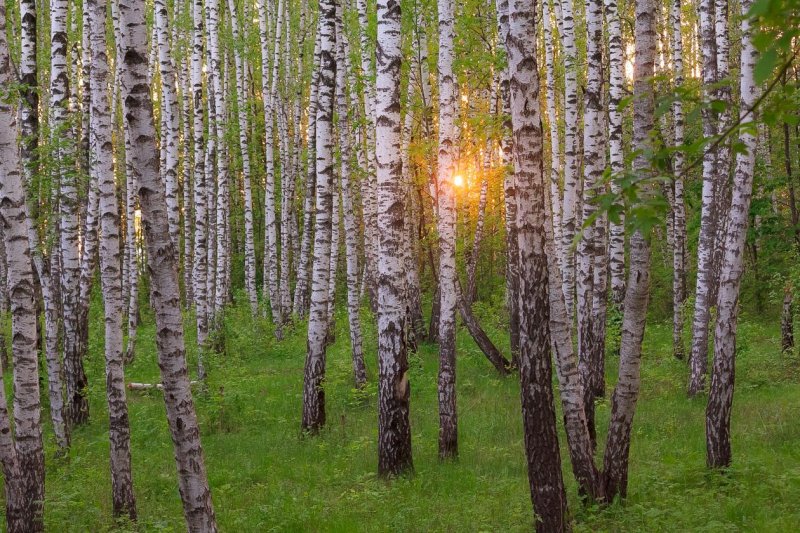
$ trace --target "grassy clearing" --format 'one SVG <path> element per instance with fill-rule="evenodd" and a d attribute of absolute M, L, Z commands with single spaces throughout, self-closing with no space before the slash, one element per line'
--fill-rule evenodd
<path fill-rule="evenodd" d="M 437 461 L 436 348 L 425 344 L 411 362 L 413 446 L 416 476 L 385 483 L 375 477 L 377 440 L 375 336 L 371 320 L 365 320 L 365 337 L 371 383 L 365 392 L 353 391 L 345 314 L 339 314 L 337 342 L 329 351 L 327 388 L 328 427 L 319 438 L 300 439 L 301 392 L 305 347 L 304 328 L 299 326 L 278 344 L 265 321 L 252 320 L 244 306 L 230 310 L 225 325 L 226 354 L 208 357 L 208 389 L 195 395 L 217 517 L 223 531 L 530 531 L 532 522 L 523 449 L 517 378 L 499 379 L 463 330 L 458 333 L 459 369 L 460 461 L 444 465 Z M 726 477 L 707 472 L 704 466 L 704 399 L 688 400 L 684 396 L 685 364 L 671 358 L 670 326 L 654 324 L 647 329 L 643 367 L 643 389 L 634 424 L 628 501 L 602 509 L 580 507 L 561 435 L 565 477 L 576 531 L 794 531 L 800 522 L 800 407 L 799 360 L 779 356 L 778 330 L 751 318 L 742 323 L 733 421 L 735 465 Z M 137 525 L 112 523 L 102 352 L 102 327 L 93 327 L 87 370 L 90 378 L 91 423 L 75 432 L 69 458 L 54 462 L 52 438 L 48 427 L 46 523 L 51 531 L 101 531 L 116 528 L 143 531 L 184 531 L 172 452 L 160 392 L 129 394 L 134 474 L 140 519 Z M 139 333 L 138 359 L 127 369 L 127 381 L 158 381 L 152 320 L 148 316 Z M 501 340 L 503 326 L 491 306 L 478 309 L 491 336 Z M 598 419 L 603 432 L 609 415 L 608 401 L 598 406 Z M 614 382 L 617 358 L 608 357 L 608 382 Z M 98 306 L 93 307 L 93 325 L 102 324 Z M 195 353 L 189 355 L 194 370 Z"/>

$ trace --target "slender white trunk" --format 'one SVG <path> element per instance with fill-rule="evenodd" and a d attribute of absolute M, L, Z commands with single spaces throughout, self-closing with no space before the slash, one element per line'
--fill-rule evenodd
<path fill-rule="evenodd" d="M 239 142 L 240 153 L 242 161 L 242 172 L 244 204 L 245 247 L 244 252 L 245 274 L 245 287 L 253 315 L 257 313 L 258 304 L 256 286 L 256 265 L 253 220 L 253 206 L 250 162 L 248 140 L 248 106 L 247 95 L 245 91 L 247 63 L 238 46 L 240 42 L 240 33 L 237 9 L 235 0 L 228 0 L 228 6 L 234 43 L 234 55 L 236 82 L 236 91 L 238 104 Z"/>
<path fill-rule="evenodd" d="M 302 430 L 317 433 L 325 425 L 325 397 L 324 390 L 326 339 L 328 318 L 331 248 L 333 209 L 334 146 L 333 121 L 335 80 L 337 66 L 335 60 L 336 37 L 335 24 L 335 1 L 323 0 L 320 6 L 320 58 L 319 81 L 316 123 L 316 215 L 311 287 L 311 305 L 309 315 L 307 351 L 304 380 Z"/>
<path fill-rule="evenodd" d="M 724 252 L 720 275 L 720 283 L 717 304 L 717 318 L 715 331 L 713 368 L 709 398 L 706 414 L 707 465 L 713 468 L 727 467 L 731 464 L 730 421 L 733 398 L 739 291 L 743 269 L 750 203 L 752 196 L 756 149 L 756 137 L 751 128 L 755 119 L 750 113 L 757 99 L 758 89 L 754 80 L 754 69 L 758 54 L 751 38 L 751 28 L 748 13 L 753 0 L 744 0 L 741 5 L 742 21 L 742 43 L 740 69 L 740 117 L 743 127 L 738 138 L 747 151 L 737 153 L 731 204 L 728 214 L 727 229 L 724 239 Z"/>
<path fill-rule="evenodd" d="M 700 235 L 698 244 L 697 275 L 694 312 L 692 327 L 692 343 L 690 361 L 689 395 L 696 395 L 704 390 L 707 370 L 708 328 L 710 314 L 712 286 L 715 282 L 713 270 L 713 259 L 717 226 L 717 205 L 716 196 L 718 176 L 717 167 L 717 150 L 707 149 L 703 156 L 703 176 Z M 718 81 L 717 69 L 714 4 L 713 0 L 701 0 L 699 5 L 703 62 L 702 66 L 703 86 L 703 98 L 707 104 L 716 97 L 713 85 Z M 717 133 L 717 125 L 711 109 L 704 107 L 702 112 L 703 116 L 703 136 L 712 139 Z"/>
<path fill-rule="evenodd" d="M 207 202 L 207 187 L 206 183 L 203 108 L 203 60 L 204 48 L 203 41 L 204 25 L 203 0 L 193 0 L 193 20 L 191 70 L 194 157 L 193 174 L 194 198 L 194 251 L 193 290 L 195 306 L 198 346 L 202 348 L 206 343 L 208 335 L 208 318 L 209 294 L 207 289 L 208 269 L 207 249 L 208 245 Z"/>
<path fill-rule="evenodd" d="M 88 0 L 91 53 L 90 114 L 89 126 L 90 130 L 90 172 L 99 185 L 100 275 L 104 306 L 105 332 L 104 336 L 106 387 L 109 416 L 110 450 L 110 464 L 112 487 L 112 507 L 115 516 L 126 516 L 133 520 L 136 518 L 136 506 L 132 480 L 129 421 L 125 390 L 123 362 L 123 301 L 121 287 L 120 256 L 120 235 L 119 212 L 116 193 L 112 136 L 112 119 L 107 90 L 109 71 L 106 38 L 107 5 L 105 0 Z"/>
<path fill-rule="evenodd" d="M 608 131 L 609 159 L 612 175 L 619 178 L 625 169 L 623 142 L 623 111 L 620 107 L 625 91 L 623 45 L 618 0 L 605 0 L 605 13 L 608 38 L 609 89 L 608 108 Z M 609 258 L 611 281 L 612 300 L 617 307 L 622 307 L 625 291 L 625 249 L 624 214 L 616 221 L 610 221 Z M 616 178 L 611 180 L 611 189 L 614 194 L 619 194 L 621 189 Z"/>
<path fill-rule="evenodd" d="M 311 254 L 315 198 L 316 170 L 316 117 L 318 90 L 318 79 L 320 34 L 317 30 L 308 109 L 308 121 L 306 130 L 308 142 L 307 148 L 307 163 L 303 209 L 303 226 L 302 239 L 297 268 L 296 284 L 293 305 L 294 312 L 300 317 L 304 317 L 308 309 L 309 303 L 309 259 Z"/>
<path fill-rule="evenodd" d="M 580 188 L 579 163 L 579 138 L 578 63 L 575 36 L 575 22 L 573 12 L 572 0 L 560 0 L 562 57 L 564 65 L 565 117 L 564 155 L 565 157 L 562 214 L 561 226 L 562 240 L 561 250 L 564 291 L 569 316 L 574 318 L 575 280 L 575 256 L 573 242 L 579 223 L 578 215 Z"/>
<path fill-rule="evenodd" d="M 684 199 L 684 178 L 685 154 L 679 149 L 675 153 L 673 159 L 673 173 L 675 177 L 673 184 L 673 209 L 672 214 L 673 236 L 673 354 L 680 359 L 684 358 L 683 321 L 683 308 L 686 297 L 686 211 Z M 677 90 L 683 86 L 683 45 L 681 23 L 681 0 L 672 0 L 670 5 L 672 62 L 672 68 L 674 75 L 674 85 Z M 681 99 L 675 99 L 672 106 L 674 145 L 680 148 L 684 145 L 684 121 L 683 104 Z"/>
<path fill-rule="evenodd" d="M 262 64 L 262 95 L 264 103 L 266 175 L 265 194 L 265 217 L 264 292 L 268 297 L 277 336 L 281 335 L 282 312 L 278 290 L 278 269 L 275 186 L 274 125 L 276 110 L 278 67 L 281 31 L 283 20 L 283 0 L 279 0 L 276 28 L 274 39 L 274 54 L 270 70 L 268 37 L 267 0 L 260 0 L 258 5 L 259 9 L 259 24 L 261 40 Z"/>

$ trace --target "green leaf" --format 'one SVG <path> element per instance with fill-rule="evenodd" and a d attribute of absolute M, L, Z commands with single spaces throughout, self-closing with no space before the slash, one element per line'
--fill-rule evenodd
<path fill-rule="evenodd" d="M 757 62 L 754 71 L 755 84 L 759 84 L 763 83 L 772 76 L 772 74 L 777 64 L 778 58 L 777 52 L 773 49 L 769 49 L 763 53 Z"/>

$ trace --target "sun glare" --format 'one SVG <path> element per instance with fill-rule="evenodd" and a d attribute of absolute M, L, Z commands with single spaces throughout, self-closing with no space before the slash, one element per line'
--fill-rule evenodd
<path fill-rule="evenodd" d="M 459 187 L 463 187 L 464 185 L 464 181 L 463 177 L 459 174 L 458 174 L 453 177 L 453 182 L 454 186 Z"/>

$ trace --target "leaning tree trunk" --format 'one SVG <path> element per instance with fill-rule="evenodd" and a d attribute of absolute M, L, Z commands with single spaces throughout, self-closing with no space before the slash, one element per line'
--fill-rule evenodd
<path fill-rule="evenodd" d="M 136 520 L 136 509 L 131 470 L 130 429 L 125 390 L 123 363 L 123 301 L 121 287 L 120 256 L 120 234 L 119 213 L 116 192 L 112 138 L 112 118 L 106 89 L 109 71 L 107 55 L 106 34 L 107 5 L 105 0 L 88 0 L 91 53 L 90 111 L 90 172 L 94 174 L 99 186 L 100 200 L 100 275 L 104 304 L 105 340 L 104 344 L 110 443 L 110 465 L 112 485 L 112 505 L 115 516 L 127 516 L 132 520 Z"/>
<path fill-rule="evenodd" d="M 25 196 L 18 147 L 16 110 L 4 97 L 0 102 L 0 214 L 5 242 L 7 266 L 7 289 L 11 303 L 14 401 L 13 412 L 15 438 L 13 442 L 5 395 L 0 397 L 0 451 L 6 477 L 6 518 L 9 532 L 43 531 L 44 475 L 44 464 L 36 341 L 37 334 L 34 278 L 28 236 Z M 6 38 L 6 5 L 0 5 L 0 86 L 9 87 L 16 82 Z"/>
<path fill-rule="evenodd" d="M 309 315 L 307 351 L 304 380 L 302 430 L 313 434 L 318 432 L 325 424 L 325 393 L 324 388 L 326 343 L 330 273 L 331 241 L 333 212 L 332 207 L 333 172 L 334 166 L 333 148 L 334 144 L 333 120 L 335 78 L 337 67 L 335 60 L 336 35 L 335 28 L 335 3 L 331 0 L 325 0 L 321 3 L 320 20 L 320 59 L 316 125 L 316 208 L 314 246 L 312 266 L 311 303 Z"/>
<path fill-rule="evenodd" d="M 456 227 L 455 194 L 453 182 L 456 168 L 456 147 L 455 130 L 457 89 L 453 72 L 454 46 L 454 0 L 438 0 L 439 32 L 439 117 L 437 221 L 439 240 L 439 285 L 440 291 L 438 391 L 439 403 L 439 459 L 458 457 L 456 390 L 456 348 L 455 344 L 457 293 L 457 276 L 455 256 Z"/>
<path fill-rule="evenodd" d="M 200 440 L 200 434 L 187 371 L 178 279 L 176 250 L 170 238 L 164 188 L 159 172 L 159 159 L 155 142 L 156 134 L 145 59 L 146 38 L 145 5 L 142 0 L 114 0 L 118 3 L 120 22 L 117 43 L 117 57 L 121 59 L 121 89 L 125 123 L 131 134 L 131 157 L 137 177 L 150 276 L 152 304 L 155 310 L 156 341 L 168 422 L 172 438 L 185 517 L 189 531 L 217 531 L 216 523 Z"/>
<path fill-rule="evenodd" d="M 519 363 L 523 420 L 529 483 L 536 520 L 536 530 L 542 532 L 566 531 L 568 527 L 567 502 L 562 475 L 554 406 L 550 349 L 547 251 L 545 247 L 547 218 L 546 202 L 549 192 L 543 173 L 543 134 L 539 106 L 539 87 L 536 56 L 535 6 L 531 0 L 512 0 L 509 4 L 509 30 L 506 46 L 509 61 L 511 114 L 513 129 L 513 155 L 518 209 L 517 213 L 520 271 L 520 346 Z"/>
<path fill-rule="evenodd" d="M 698 246 L 697 275 L 692 331 L 692 342 L 690 360 L 690 378 L 688 388 L 689 395 L 694 396 L 704 390 L 707 371 L 708 329 L 710 314 L 712 286 L 715 282 L 713 270 L 713 259 L 717 226 L 717 208 L 716 195 L 718 174 L 716 170 L 717 162 L 716 150 L 707 148 L 703 156 L 703 176 L 700 235 Z M 717 72 L 714 7 L 714 0 L 701 0 L 699 8 L 702 49 L 703 98 L 707 103 L 715 97 L 714 85 L 717 81 Z M 703 125 L 703 134 L 708 140 L 717 134 L 717 128 L 711 109 L 705 106 L 702 111 Z"/>
<path fill-rule="evenodd" d="M 379 382 L 378 471 L 381 476 L 394 476 L 413 469 L 411 445 L 411 432 L 409 416 L 410 390 L 405 332 L 406 311 L 404 297 L 405 275 L 403 268 L 402 238 L 404 215 L 404 194 L 401 164 L 400 70 L 401 66 L 401 12 L 398 4 L 379 0 L 377 7 L 377 37 L 381 53 L 377 55 L 375 144 L 378 201 L 377 218 L 379 247 L 377 256 L 378 348 Z"/>
<path fill-rule="evenodd" d="M 751 114 L 757 98 L 758 89 L 754 80 L 754 68 L 758 55 L 751 39 L 751 25 L 748 12 L 753 0 L 744 0 L 741 5 L 742 19 L 742 43 L 740 69 L 740 120 L 743 126 L 739 139 L 747 151 L 737 153 L 731 204 L 724 241 L 724 253 L 720 273 L 714 347 L 713 371 L 706 413 L 706 431 L 707 465 L 711 468 L 723 468 L 731 465 L 730 421 L 734 390 L 736 341 L 739 293 L 741 281 L 755 166 L 756 138 L 754 132 L 754 119 Z"/>
<path fill-rule="evenodd" d="M 630 238 L 630 267 L 626 290 L 620 351 L 619 378 L 612 397 L 610 421 L 604 459 L 605 498 L 612 500 L 618 495 L 623 498 L 627 495 L 628 467 L 632 423 L 640 386 L 640 365 L 649 294 L 650 256 L 650 246 L 641 230 L 637 229 Z M 636 51 L 634 69 L 634 116 L 633 147 L 639 154 L 634 161 L 633 170 L 641 179 L 648 178 L 650 164 L 645 155 L 650 148 L 650 133 L 654 125 L 654 109 L 655 105 L 653 77 L 656 45 L 655 14 L 655 4 L 653 0 L 637 0 L 635 7 L 635 35 Z M 645 185 L 644 195 L 650 194 L 649 185 Z"/>

